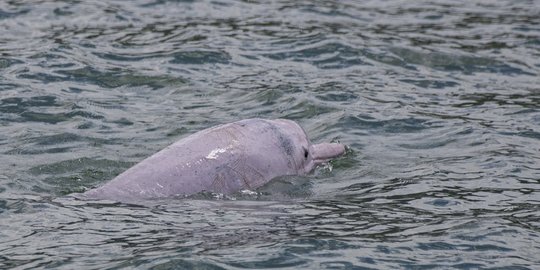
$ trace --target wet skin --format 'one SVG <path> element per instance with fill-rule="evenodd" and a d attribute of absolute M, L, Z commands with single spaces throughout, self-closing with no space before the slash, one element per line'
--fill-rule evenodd
<path fill-rule="evenodd" d="M 248 119 L 221 125 L 200 131 L 180 140 L 142 161 L 102 186 L 85 192 L 85 197 L 123 201 L 127 199 L 154 198 L 191 195 L 203 191 L 229 194 L 245 189 L 256 189 L 278 176 L 293 175 L 305 175 L 321 164 L 341 155 L 346 151 L 344 145 L 336 143 L 311 144 L 304 130 L 294 121 L 282 119 L 271 120 L 259 119 Z"/>

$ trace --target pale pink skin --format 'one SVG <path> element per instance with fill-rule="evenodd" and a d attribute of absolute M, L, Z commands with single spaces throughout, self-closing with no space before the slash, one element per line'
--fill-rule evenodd
<path fill-rule="evenodd" d="M 257 119 L 247 119 L 206 129 L 184 138 L 160 151 L 137 164 L 102 186 L 85 192 L 84 197 L 122 201 L 130 199 L 145 198 L 157 198 L 173 196 L 186 196 L 205 191 L 228 194 L 246 189 L 253 190 L 265 184 L 275 177 L 289 175 L 304 175 L 313 170 L 316 166 L 344 153 L 346 147 L 337 143 L 325 143 L 312 145 L 303 129 L 294 121 L 282 119 L 271 120 Z"/>

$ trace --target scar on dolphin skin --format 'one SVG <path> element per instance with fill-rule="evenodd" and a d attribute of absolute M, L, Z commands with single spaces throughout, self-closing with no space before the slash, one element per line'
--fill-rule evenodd
<path fill-rule="evenodd" d="M 214 190 L 224 189 L 226 185 L 224 179 L 227 179 L 226 174 L 242 182 L 242 189 L 247 189 L 251 190 L 254 189 L 254 186 L 258 186 L 259 184 L 264 183 L 264 175 L 260 172 L 248 164 L 247 158 L 242 157 L 229 164 L 223 166 L 219 169 L 219 173 L 217 173 L 211 185 Z M 250 182 L 254 182 L 256 184 L 250 184 Z M 249 174 L 253 177 L 248 177 Z"/>
<path fill-rule="evenodd" d="M 224 179 L 225 181 L 225 177 L 222 175 L 222 171 L 220 170 L 221 171 L 217 172 L 211 185 L 210 184 L 210 189 L 217 190 L 223 190 L 225 186 Z"/>
<path fill-rule="evenodd" d="M 224 135 L 225 136 L 218 136 L 218 138 L 228 145 L 226 147 L 222 148 L 218 148 L 211 150 L 207 156 L 204 158 L 209 159 L 217 159 L 220 153 L 221 154 L 226 152 L 229 150 L 233 150 L 239 146 L 239 141 L 238 136 L 233 132 L 239 133 L 241 136 L 242 134 L 241 130 L 237 127 L 238 126 L 232 125 L 233 130 L 225 130 Z M 242 149 L 239 150 L 242 151 Z"/>
<path fill-rule="evenodd" d="M 246 163 L 246 157 L 240 154 L 239 155 L 239 159 L 237 159 L 230 164 L 222 166 L 219 171 L 214 178 L 210 187 L 215 190 L 222 190 L 226 187 L 225 179 L 227 179 L 226 174 L 228 174 L 234 177 L 239 176 L 239 180 L 241 179 L 244 184 L 249 187 L 248 180 L 246 176 L 240 173 L 240 170 L 236 169 L 240 166 L 240 163 Z M 232 130 L 225 130 L 224 135 L 219 137 L 224 143 L 228 143 L 228 146 L 224 148 L 220 148 L 212 150 L 206 157 L 208 159 L 216 159 L 220 153 L 224 153 L 228 150 L 234 150 L 235 146 L 241 154 L 245 150 L 241 144 L 240 145 L 237 133 L 241 136 L 244 136 L 242 129 L 244 129 L 244 125 L 233 124 L 235 125 L 231 125 Z M 232 152 L 231 155 L 235 155 Z"/>
<path fill-rule="evenodd" d="M 238 141 L 234 139 L 230 142 L 230 144 L 223 148 L 218 148 L 211 150 L 207 156 L 204 158 L 209 159 L 217 159 L 219 156 L 219 154 L 225 153 L 229 150 L 233 150 L 238 143 Z"/>
<path fill-rule="evenodd" d="M 246 158 L 242 158 L 237 160 L 230 169 L 239 175 L 244 184 L 244 188 L 247 189 L 251 190 L 253 186 L 257 186 L 260 179 L 264 179 L 264 178 L 263 174 L 248 164 L 247 160 Z M 250 180 L 247 175 L 253 175 L 253 176 Z M 255 183 L 255 185 L 252 185 L 249 183 L 250 181 Z"/>

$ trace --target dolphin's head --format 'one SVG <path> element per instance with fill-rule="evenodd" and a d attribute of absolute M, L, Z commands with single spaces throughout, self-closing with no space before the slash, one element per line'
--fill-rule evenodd
<path fill-rule="evenodd" d="M 312 144 L 306 134 L 302 127 L 293 121 L 284 119 L 277 119 L 272 121 L 279 127 L 286 138 L 289 149 L 288 157 L 292 158 L 295 168 L 299 174 L 305 174 L 310 172 L 317 166 L 339 156 L 343 155 L 345 152 L 345 147 L 343 144 L 335 143 L 330 143 Z"/>

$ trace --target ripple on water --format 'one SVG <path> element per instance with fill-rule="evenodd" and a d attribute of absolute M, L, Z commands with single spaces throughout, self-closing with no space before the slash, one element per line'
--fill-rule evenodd
<path fill-rule="evenodd" d="M 22 97 L 13 97 L 0 100 L 0 112 L 5 113 L 4 117 L 6 117 L 12 121 L 29 122 L 40 122 L 52 124 L 56 124 L 60 122 L 67 121 L 76 117 L 92 119 L 103 119 L 103 116 L 89 111 L 74 109 L 69 110 L 69 112 L 62 112 L 56 113 L 47 111 L 52 111 L 65 110 L 66 104 L 55 96 L 36 96 L 28 98 Z"/>
<path fill-rule="evenodd" d="M 169 62 L 175 64 L 188 64 L 186 65 L 195 64 L 205 64 L 209 65 L 216 64 L 229 64 L 231 58 L 229 54 L 223 51 L 220 52 L 216 51 L 202 51 L 198 51 L 184 52 L 178 52 L 173 55 L 174 59 Z"/>
<path fill-rule="evenodd" d="M 24 61 L 14 59 L 6 58 L 0 58 L 0 69 L 5 69 L 15 64 L 22 64 L 23 62 Z"/>
<path fill-rule="evenodd" d="M 32 175 L 42 179 L 42 185 L 33 187 L 34 192 L 41 192 L 46 190 L 50 190 L 56 194 L 63 195 L 86 190 L 88 186 L 98 186 L 102 179 L 111 179 L 135 163 L 130 162 L 126 162 L 103 159 L 94 159 L 85 157 L 46 164 L 34 166 L 27 171 Z"/>
<path fill-rule="evenodd" d="M 85 82 L 107 88 L 114 88 L 122 86 L 128 86 L 133 87 L 142 86 L 146 86 L 152 89 L 159 89 L 165 86 L 170 85 L 180 86 L 186 82 L 180 78 L 173 78 L 166 76 L 150 76 L 130 74 L 130 72 L 117 70 L 113 71 L 108 71 L 104 72 L 88 67 L 79 69 L 58 71 L 58 73 L 68 77 L 66 78 L 57 78 L 63 81 L 68 80 L 79 82 Z"/>
<path fill-rule="evenodd" d="M 267 57 L 276 60 L 285 60 L 310 63 L 320 68 L 325 69 L 345 68 L 356 65 L 369 65 L 369 64 L 361 60 L 361 56 L 360 51 L 344 44 L 336 43 L 321 42 L 320 44 L 307 45 L 302 49 L 294 51 L 278 52 L 271 53 L 264 55 Z"/>
<path fill-rule="evenodd" d="M 420 52 L 410 49 L 393 47 L 395 48 L 390 48 L 390 51 L 408 63 L 427 67 L 439 70 L 450 72 L 458 71 L 467 74 L 479 72 L 500 73 L 511 75 L 525 75 L 534 76 L 534 73 L 528 72 L 503 62 L 488 58 L 465 55 L 456 55 L 439 52 Z"/>
<path fill-rule="evenodd" d="M 439 125 L 425 119 L 413 118 L 395 119 L 383 120 L 374 118 L 368 115 L 358 115 L 356 116 L 349 116 L 340 120 L 343 126 L 347 126 L 364 133 L 376 133 L 378 134 L 383 133 L 390 134 L 415 133 L 423 131 L 425 129 L 433 128 Z"/>

